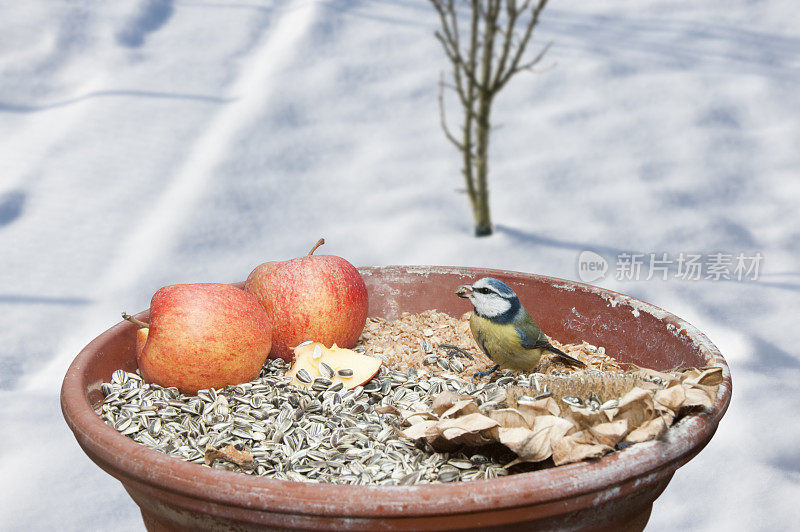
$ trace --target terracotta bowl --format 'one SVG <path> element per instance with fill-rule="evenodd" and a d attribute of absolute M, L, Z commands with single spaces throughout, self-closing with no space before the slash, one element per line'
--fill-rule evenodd
<path fill-rule="evenodd" d="M 396 319 L 400 313 L 437 309 L 459 316 L 469 309 L 467 302 L 453 295 L 456 286 L 483 276 L 494 276 L 510 283 L 543 330 L 563 343 L 585 341 L 602 346 L 617 359 L 663 370 L 678 366 L 722 365 L 724 381 L 711 411 L 682 418 L 661 440 L 638 444 L 596 460 L 488 480 L 417 486 L 341 486 L 264 479 L 200 466 L 173 458 L 141 446 L 103 423 L 93 410 L 103 401 L 99 385 L 117 369 L 135 370 L 134 325 L 123 321 L 99 336 L 77 355 L 64 380 L 61 397 L 63 413 L 81 447 L 94 462 L 121 482 L 138 505 L 148 530 L 262 529 L 267 528 L 358 530 L 509 528 L 642 530 L 649 517 L 653 501 L 660 495 L 676 470 L 701 451 L 713 435 L 732 397 L 729 367 L 715 346 L 692 325 L 661 309 L 624 295 L 584 284 L 525 273 L 470 268 L 393 266 L 361 268 L 369 293 L 370 315 Z"/>

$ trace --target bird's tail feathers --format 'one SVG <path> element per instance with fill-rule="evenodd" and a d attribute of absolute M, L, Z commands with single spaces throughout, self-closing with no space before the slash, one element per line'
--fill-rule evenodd
<path fill-rule="evenodd" d="M 585 363 L 565 353 L 559 349 L 551 345 L 547 345 L 546 349 L 554 353 L 565 360 L 577 365 L 581 366 L 585 366 Z"/>

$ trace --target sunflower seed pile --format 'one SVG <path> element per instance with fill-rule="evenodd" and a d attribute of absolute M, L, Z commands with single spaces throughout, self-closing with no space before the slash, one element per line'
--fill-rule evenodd
<path fill-rule="evenodd" d="M 176 389 L 145 383 L 139 374 L 117 370 L 101 388 L 105 399 L 96 412 L 104 421 L 122 434 L 150 448 L 190 462 L 203 463 L 207 446 L 218 448 L 229 444 L 252 453 L 255 465 L 247 470 L 218 459 L 211 467 L 240 471 L 249 474 L 294 481 L 357 484 L 401 485 L 492 478 L 509 474 L 497 458 L 474 453 L 436 453 L 397 435 L 397 416 L 377 413 L 375 407 L 391 405 L 405 410 L 430 411 L 433 396 L 448 390 L 472 396 L 478 403 L 488 408 L 505 400 L 505 386 L 512 384 L 530 386 L 533 379 L 527 375 L 505 375 L 492 382 L 468 382 L 453 374 L 434 375 L 423 369 L 410 368 L 407 373 L 382 367 L 380 373 L 367 384 L 343 391 L 340 383 L 303 389 L 292 386 L 284 375 L 289 365 L 280 359 L 268 361 L 259 378 L 251 382 L 218 390 L 202 390 L 196 395 L 181 395 Z"/>

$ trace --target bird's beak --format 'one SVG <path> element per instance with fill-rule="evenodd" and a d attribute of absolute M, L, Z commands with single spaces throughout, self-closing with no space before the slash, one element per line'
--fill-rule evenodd
<path fill-rule="evenodd" d="M 470 285 L 462 285 L 457 288 L 455 292 L 457 296 L 464 298 L 468 298 L 473 293 L 472 286 Z"/>

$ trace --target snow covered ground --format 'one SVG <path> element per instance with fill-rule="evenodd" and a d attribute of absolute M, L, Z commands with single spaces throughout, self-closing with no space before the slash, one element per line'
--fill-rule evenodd
<path fill-rule="evenodd" d="M 700 327 L 721 349 L 731 366 L 735 389 L 731 407 L 709 447 L 678 472 L 654 507 L 649 530 L 786 530 L 800 522 L 800 428 L 793 414 L 800 410 L 800 259 L 800 183 L 800 5 L 792 1 L 596 2 L 561 0 L 545 10 L 535 45 L 554 41 L 539 74 L 517 76 L 498 99 L 491 157 L 492 207 L 497 233 L 486 239 L 473 239 L 466 197 L 460 194 L 459 160 L 439 130 L 435 86 L 446 62 L 432 34 L 437 22 L 425 0 L 142 0 L 122 2 L 33 0 L 0 3 L 0 427 L 0 529 L 143 529 L 137 508 L 118 483 L 85 458 L 61 417 L 57 395 L 66 368 L 81 346 L 119 320 L 120 311 L 145 309 L 154 290 L 170 282 L 239 281 L 259 262 L 301 255 L 323 234 L 327 250 L 360 265 L 439 264 L 486 266 L 576 278 L 579 252 L 592 249 L 610 261 L 611 272 L 600 284 L 666 308 Z M 757 281 L 680 280 L 617 280 L 614 269 L 619 253 L 763 254 Z"/>

